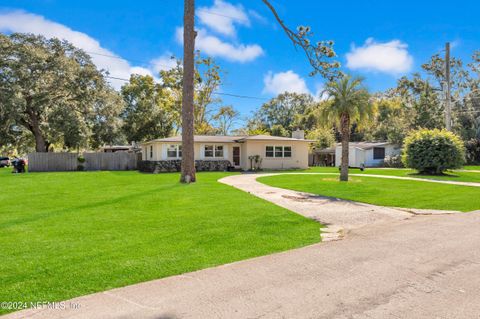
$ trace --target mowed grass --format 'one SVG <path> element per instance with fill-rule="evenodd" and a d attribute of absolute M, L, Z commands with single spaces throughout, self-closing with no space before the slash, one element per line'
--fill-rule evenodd
<path fill-rule="evenodd" d="M 88 172 L 11 174 L 9 169 L 2 169 L 0 173 L 0 301 L 57 301 L 112 288 L 164 277 L 312 244 L 320 241 L 319 224 L 296 214 L 216 181 L 229 173 L 199 173 L 197 184 L 183 185 L 178 183 L 179 174 L 143 174 L 136 172 Z M 0 313 L 8 312 L 4 308 Z"/>
<path fill-rule="evenodd" d="M 350 182 L 339 182 L 338 176 L 314 174 L 310 175 L 299 175 L 292 174 L 262 177 L 257 180 L 263 183 L 272 186 L 317 194 L 327 196 L 384 206 L 425 209 L 456 210 L 466 212 L 480 209 L 480 187 L 462 186 L 426 182 L 379 178 L 363 176 L 359 177 L 350 177 Z"/>

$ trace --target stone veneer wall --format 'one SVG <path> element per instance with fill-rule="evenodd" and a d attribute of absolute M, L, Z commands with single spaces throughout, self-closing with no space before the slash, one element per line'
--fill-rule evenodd
<path fill-rule="evenodd" d="M 162 160 L 160 161 L 139 161 L 137 165 L 140 172 L 151 173 L 174 172 L 179 172 L 181 169 L 181 160 Z M 226 171 L 232 166 L 229 160 L 195 160 L 195 166 L 197 171 Z"/>

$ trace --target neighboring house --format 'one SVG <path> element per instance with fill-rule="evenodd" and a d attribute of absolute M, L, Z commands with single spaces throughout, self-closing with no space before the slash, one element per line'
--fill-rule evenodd
<path fill-rule="evenodd" d="M 263 135 L 247 136 L 214 136 L 198 135 L 194 136 L 194 142 L 195 160 L 200 161 L 223 161 L 228 160 L 233 167 L 244 170 L 250 170 L 254 164 L 252 157 L 258 156 L 261 161 L 260 167 L 264 169 L 279 169 L 308 168 L 308 153 L 309 145 L 312 141 L 304 139 L 303 131 L 295 131 L 292 138 Z M 142 152 L 142 160 L 147 161 L 168 161 L 181 159 L 182 154 L 181 143 L 181 136 L 153 140 L 141 144 Z"/>
<path fill-rule="evenodd" d="M 399 146 L 388 142 L 349 142 L 349 167 L 373 167 L 382 165 L 386 157 L 392 157 L 400 154 L 401 150 Z M 342 150 L 341 143 L 337 143 L 335 150 L 335 166 L 340 166 Z"/>
<path fill-rule="evenodd" d="M 132 145 L 106 145 L 102 146 L 99 150 L 99 152 L 104 153 L 126 152 L 139 152 L 140 150 L 135 143 L 132 143 Z"/>
<path fill-rule="evenodd" d="M 335 154 L 336 148 L 335 146 L 323 149 L 313 149 L 309 155 L 309 166 L 334 166 L 335 164 Z"/>

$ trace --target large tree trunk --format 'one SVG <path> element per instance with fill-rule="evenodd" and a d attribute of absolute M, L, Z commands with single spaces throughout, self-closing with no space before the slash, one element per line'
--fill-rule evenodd
<path fill-rule="evenodd" d="M 25 121 L 33 135 L 34 135 L 35 141 L 35 146 L 36 152 L 48 152 L 49 145 L 50 145 L 45 139 L 40 128 L 40 122 L 38 118 L 34 112 L 30 111 L 29 113 L 28 111 L 29 122 Z"/>
<path fill-rule="evenodd" d="M 349 177 L 348 178 L 349 158 L 349 150 L 350 128 L 350 119 L 348 114 L 343 114 L 341 118 L 341 124 L 340 122 L 341 127 L 342 141 L 342 153 L 341 164 L 340 181 L 348 181 Z"/>
<path fill-rule="evenodd" d="M 186 183 L 195 182 L 196 178 L 195 173 L 194 148 L 194 53 L 196 33 L 194 29 L 195 11 L 195 0 L 184 0 L 184 52 L 183 63 L 184 67 L 183 72 L 182 120 L 182 149 L 181 182 Z"/>
<path fill-rule="evenodd" d="M 48 152 L 48 149 L 49 145 L 45 140 L 41 132 L 36 132 L 36 129 L 34 133 L 33 131 L 33 134 L 35 138 L 35 148 L 36 152 Z"/>

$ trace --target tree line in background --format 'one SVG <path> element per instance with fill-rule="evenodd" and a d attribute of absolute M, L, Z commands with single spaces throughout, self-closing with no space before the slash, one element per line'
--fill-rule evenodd
<path fill-rule="evenodd" d="M 444 92 L 445 80 L 444 76 L 445 62 L 439 55 L 434 55 L 428 62 L 422 65 L 423 72 L 400 78 L 395 87 L 386 91 L 371 94 L 367 92 L 360 79 L 346 76 L 341 80 L 328 82 L 318 102 L 308 94 L 283 93 L 261 106 L 240 132 L 247 134 L 259 133 L 283 136 L 289 136 L 295 128 L 306 130 L 308 138 L 316 141 L 315 147 L 319 149 L 329 147 L 342 140 L 342 136 L 346 136 L 349 141 L 387 141 L 401 145 L 410 131 L 422 129 L 445 129 L 445 97 Z M 455 58 L 451 60 L 451 73 L 452 129 L 463 141 L 466 147 L 467 162 L 480 163 L 480 52 L 475 52 L 472 56 L 472 62 L 465 65 L 461 60 Z M 350 132 L 342 131 L 342 122 L 344 123 L 343 128 L 350 127 Z"/>
<path fill-rule="evenodd" d="M 181 130 L 181 116 L 183 65 L 178 59 L 175 68 L 159 72 L 158 80 L 148 75 L 133 75 L 118 93 L 108 83 L 108 74 L 96 68 L 88 54 L 65 41 L 26 34 L 0 35 L 0 143 L 5 151 L 14 149 L 19 152 L 97 148 L 104 144 L 121 144 L 137 142 L 179 134 Z M 288 136 L 297 128 L 305 130 L 308 138 L 316 141 L 315 148 L 326 148 L 341 140 L 346 135 L 350 141 L 381 140 L 402 144 L 408 132 L 422 128 L 432 129 L 445 127 L 444 103 L 444 74 L 445 62 L 439 55 L 435 55 L 421 67 L 423 72 L 400 78 L 395 87 L 386 91 L 370 94 L 364 87 L 361 79 L 346 76 L 326 84 L 322 97 L 315 98 L 308 94 L 283 93 L 261 105 L 255 113 L 245 121 L 244 127 L 238 128 L 239 112 L 229 105 L 224 105 L 216 93 L 222 84 L 223 72 L 213 59 L 196 54 L 195 59 L 194 90 L 194 126 L 196 134 L 221 135 L 233 134 L 240 135 L 265 134 Z M 467 149 L 467 157 L 470 162 L 480 162 L 480 52 L 475 52 L 469 64 L 455 58 L 451 58 L 452 104 L 453 131 L 463 140 Z M 346 104 L 359 106 L 345 109 Z"/>
<path fill-rule="evenodd" d="M 0 34 L 0 147 L 2 152 L 17 152 L 22 154 L 33 150 L 40 152 L 97 148 L 105 144 L 121 144 L 137 142 L 179 134 L 181 127 L 181 117 L 183 65 L 178 59 L 174 68 L 161 72 L 156 80 L 152 76 L 132 74 L 128 82 L 117 92 L 108 83 L 109 74 L 96 68 L 89 55 L 66 41 L 28 34 L 17 34 L 7 35 Z M 234 124 L 239 118 L 239 112 L 229 105 L 223 105 L 221 100 L 215 94 L 222 82 L 222 71 L 212 58 L 201 57 L 198 53 L 195 58 L 194 91 L 194 124 L 196 134 L 228 134 Z"/>

